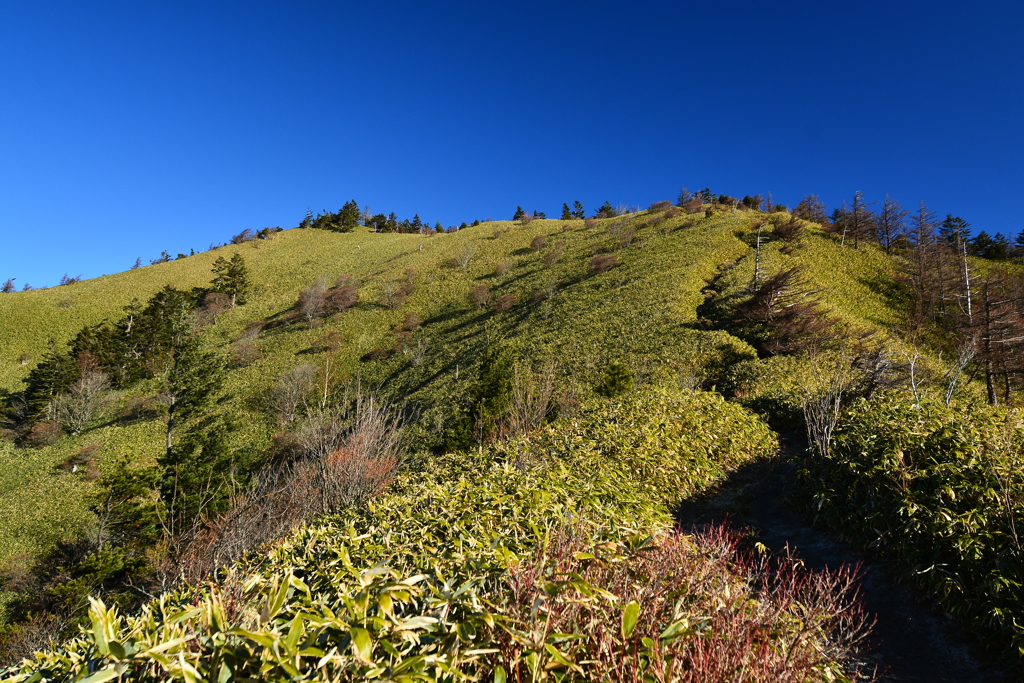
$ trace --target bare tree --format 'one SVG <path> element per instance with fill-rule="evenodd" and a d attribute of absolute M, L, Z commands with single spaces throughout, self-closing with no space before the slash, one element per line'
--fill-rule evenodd
<path fill-rule="evenodd" d="M 942 259 L 935 233 L 937 225 L 935 213 L 929 210 L 924 201 L 921 201 L 918 209 L 910 218 L 910 239 L 913 250 L 911 261 L 912 268 L 911 277 L 914 286 L 915 316 L 917 325 L 922 325 L 936 317 L 941 308 L 945 286 L 941 264 Z"/>
<path fill-rule="evenodd" d="M 557 364 L 553 359 L 548 359 L 537 373 L 525 365 L 518 362 L 514 367 L 512 382 L 512 393 L 506 420 L 506 434 L 527 434 L 540 427 L 551 409 L 554 393 Z"/>
<path fill-rule="evenodd" d="M 946 389 L 944 397 L 945 406 L 950 406 L 953 397 L 961 385 L 960 381 L 964 370 L 973 359 L 977 353 L 977 344 L 973 338 L 964 341 L 959 347 L 957 357 L 946 375 Z"/>
<path fill-rule="evenodd" d="M 909 212 L 903 209 L 896 200 L 886 195 L 882 208 L 878 215 L 877 222 L 877 232 L 880 243 L 885 247 L 886 253 L 891 255 L 894 243 L 906 233 L 906 220 Z"/>
<path fill-rule="evenodd" d="M 864 203 L 862 191 L 855 191 L 852 205 L 847 206 L 844 202 L 844 207 L 842 213 L 842 237 L 841 244 L 844 245 L 848 235 L 854 239 L 854 249 L 859 249 L 859 242 L 873 232 L 875 221 L 875 217 L 873 213 L 868 207 L 875 203 Z"/>
<path fill-rule="evenodd" d="M 391 480 L 402 459 L 401 418 L 386 404 L 359 393 L 352 402 L 352 410 L 317 410 L 303 420 L 295 436 L 292 457 L 269 466 L 257 474 L 250 489 L 237 495 L 228 511 L 191 535 L 188 551 L 181 556 L 174 573 L 193 580 L 203 578 L 218 567 L 231 563 L 247 551 L 273 541 L 287 534 L 304 521 L 335 512 L 381 490 Z"/>
<path fill-rule="evenodd" d="M 467 271 L 471 260 L 476 252 L 476 247 L 474 243 L 469 242 L 458 252 L 455 258 L 455 261 L 458 266 L 463 272 Z"/>
<path fill-rule="evenodd" d="M 814 454 L 820 456 L 827 457 L 831 452 L 834 431 L 838 423 L 845 396 L 849 393 L 855 382 L 855 371 L 850 359 L 844 350 L 836 357 L 819 357 L 812 367 L 813 374 L 810 382 L 803 387 L 802 408 L 806 425 L 808 441 Z"/>
<path fill-rule="evenodd" d="M 312 391 L 317 370 L 316 366 L 309 364 L 303 364 L 294 367 L 282 374 L 271 390 L 269 396 L 269 403 L 272 410 L 282 424 L 289 424 L 296 419 L 298 410 L 307 399 Z"/>
<path fill-rule="evenodd" d="M 79 434 L 107 403 L 107 390 L 110 386 L 110 381 L 106 374 L 98 371 L 91 371 L 86 373 L 72 385 L 68 392 L 58 396 L 50 403 L 50 418 L 70 434 Z"/>
<path fill-rule="evenodd" d="M 301 315 L 306 321 L 311 330 L 323 314 L 327 303 L 326 299 L 327 289 L 326 283 L 323 279 L 319 279 L 300 293 L 297 307 Z"/>

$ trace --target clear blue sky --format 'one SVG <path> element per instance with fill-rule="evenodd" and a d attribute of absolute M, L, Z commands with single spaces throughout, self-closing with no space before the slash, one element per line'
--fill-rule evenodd
<path fill-rule="evenodd" d="M 818 193 L 831 209 L 861 189 L 870 200 L 891 194 L 909 208 L 924 198 L 938 213 L 961 215 L 976 229 L 1020 233 L 1024 151 L 1024 4 L 1017 2 L 516 2 L 33 2 L 6 2 L 0 10 L 0 280 L 16 276 L 16 284 L 54 285 L 64 273 L 89 277 L 126 269 L 137 259 L 202 249 L 246 228 L 296 225 L 307 208 L 336 210 L 351 197 L 374 210 L 449 224 L 477 218 L 510 218 L 517 205 L 551 214 L 578 198 L 590 211 L 601 203 L 640 205 L 676 196 L 681 185 L 735 195 L 772 192 L 777 201 L 793 205 L 806 193 Z"/>

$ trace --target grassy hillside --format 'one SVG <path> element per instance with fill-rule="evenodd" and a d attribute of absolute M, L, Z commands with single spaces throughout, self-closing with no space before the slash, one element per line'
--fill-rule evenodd
<path fill-rule="evenodd" d="M 265 394 L 282 372 L 300 363 L 324 364 L 323 354 L 311 353 L 316 341 L 337 330 L 343 342 L 331 358 L 334 378 L 356 378 L 395 399 L 411 401 L 431 425 L 448 418 L 470 388 L 483 352 L 504 345 L 523 358 L 555 357 L 584 396 L 610 360 L 624 360 L 639 373 L 641 381 L 667 380 L 725 347 L 729 354 L 753 354 L 744 344 L 719 333 L 693 330 L 696 306 L 703 300 L 700 289 L 720 264 L 741 257 L 749 248 L 733 234 L 750 222 L 743 214 L 682 228 L 683 217 L 641 230 L 625 249 L 607 232 L 612 218 L 588 228 L 583 221 L 535 221 L 526 227 L 508 222 L 486 224 L 456 233 L 431 236 L 291 230 L 270 240 L 228 247 L 180 260 L 56 288 L 0 297 L 0 316 L 13 323 L 0 342 L 0 377 L 8 389 L 15 389 L 32 365 L 18 364 L 25 349 L 33 349 L 35 361 L 50 338 L 64 344 L 83 325 L 115 318 L 134 297 L 144 300 L 168 283 L 183 289 L 208 283 L 213 259 L 239 252 L 246 258 L 255 287 L 249 303 L 226 314 L 205 333 L 224 348 L 253 320 L 276 321 L 294 304 L 301 290 L 321 278 L 347 273 L 362 281 L 361 302 L 352 310 L 310 328 L 301 322 L 267 330 L 257 339 L 263 358 L 229 373 L 231 409 L 244 427 L 239 437 L 249 448 L 266 449 L 279 426 L 266 409 Z M 54 446 L 32 450 L 33 476 L 5 475 L 0 505 L 26 512 L 3 517 L 20 531 L 2 534 L 0 560 L 72 533 L 82 508 L 76 501 L 89 484 L 51 468 L 88 445 L 97 444 L 101 469 L 125 456 L 136 463 L 151 460 L 161 449 L 159 420 L 109 421 L 110 416 L 77 437 L 63 439 Z M 359 360 L 374 348 L 394 346 L 393 331 L 412 312 L 425 321 L 416 338 L 427 350 L 420 360 L 405 352 L 371 363 Z M 509 293 L 521 301 L 505 314 L 473 308 L 466 295 L 479 282 L 489 285 L 494 298 Z M 401 308 L 394 310 L 378 303 L 390 282 L 408 280 L 410 268 L 415 289 Z M 623 265 L 599 275 L 586 274 L 593 250 L 613 247 Z M 475 250 L 466 272 L 450 264 L 468 244 Z M 558 263 L 547 268 L 542 259 L 559 242 L 565 243 Z M 46 503 L 58 495 L 68 502 L 57 511 Z M 540 235 L 549 245 L 537 252 L 529 246 Z M 534 292 L 547 290 L 551 298 L 531 303 Z M 494 274 L 499 264 L 508 264 L 504 275 Z"/>
<path fill-rule="evenodd" d="M 616 524 L 672 547 L 664 525 L 683 492 L 699 491 L 754 454 L 766 456 L 765 427 L 749 413 L 711 398 L 679 398 L 678 390 L 718 390 L 787 429 L 801 429 L 802 406 L 831 366 L 802 352 L 772 356 L 741 312 L 759 265 L 762 280 L 796 266 L 800 289 L 818 302 L 817 312 L 863 349 L 891 346 L 887 360 L 908 345 L 897 337 L 910 312 L 912 291 L 899 273 L 901 265 L 874 245 L 853 251 L 814 224 L 800 223 L 797 238 L 783 236 L 790 216 L 719 208 L 704 213 L 646 212 L 599 220 L 494 222 L 433 236 L 299 229 L 157 265 L 55 288 L 0 296 L 0 316 L 8 332 L 0 340 L 0 388 L 15 392 L 49 347 L 60 351 L 83 326 L 117 319 L 134 299 L 144 302 L 167 285 L 186 290 L 208 286 L 217 257 L 243 256 L 253 285 L 247 303 L 222 314 L 202 331 L 205 346 L 232 358 L 219 409 L 234 425 L 229 445 L 248 469 L 239 470 L 239 502 L 245 476 L 260 474 L 263 463 L 282 461 L 328 406 L 341 406 L 356 393 L 372 394 L 406 416 L 404 473 L 380 502 L 346 508 L 344 519 L 370 525 L 372 538 L 410 507 L 524 493 L 536 503 L 511 514 L 508 538 L 494 536 L 476 521 L 457 533 L 446 527 L 424 527 L 424 533 L 469 547 L 510 544 L 477 596 L 512 621 L 523 618 L 500 584 L 517 563 L 546 553 L 521 535 L 542 521 L 546 504 L 568 494 L 593 526 L 581 544 L 632 543 Z M 109 405 L 80 434 L 60 437 L 48 445 L 0 441 L 0 564 L 8 576 L 20 576 L 63 541 L 100 534 L 92 508 L 110 475 L 152 469 L 164 453 L 164 409 L 153 400 L 166 386 L 161 375 L 113 391 Z M 230 620 L 245 649 L 282 636 L 285 616 L 257 624 L 246 611 L 292 580 L 288 573 L 308 560 L 297 551 L 350 521 L 309 529 L 276 557 L 273 571 L 247 567 L 238 582 L 260 587 Z M 535 392 L 550 380 L 540 417 L 551 426 L 515 446 L 493 445 L 480 452 L 472 441 L 488 437 L 486 418 L 506 411 L 514 391 Z M 448 590 L 443 570 L 428 567 L 429 548 L 396 538 L 389 556 L 362 548 L 362 535 L 323 549 L 328 556 L 352 554 L 351 569 L 388 560 L 399 582 L 426 570 L 432 590 Z M 359 303 L 338 314 L 304 318 L 297 304 L 303 291 L 319 281 L 330 288 L 343 274 L 358 281 Z M 269 396 L 280 378 L 304 364 L 312 381 L 298 420 L 290 423 L 275 413 Z M 157 648 L 179 628 L 168 607 L 152 607 L 142 621 L 116 626 Z M 118 655 L 93 637 L 75 644 L 81 659 L 46 664 L 71 671 L 115 664 Z M 438 653 L 388 650 L 391 636 L 380 630 L 373 637 L 394 667 Z M 218 648 L 207 651 L 183 650 L 198 669 L 217 666 Z M 467 671 L 496 666 L 496 660 L 447 652 Z M 841 670 L 839 651 L 812 666 L 816 677 Z M 410 597 L 405 618 L 425 617 L 437 607 Z M 505 668 L 528 665 L 526 647 L 502 655 Z M 943 366 L 924 346 L 921 367 L 935 374 Z M 604 393 L 634 397 L 609 414 Z M 355 661 L 334 662 L 351 673 L 368 663 L 358 652 Z M 323 595 L 298 612 L 349 598 Z M 217 611 L 218 589 L 203 594 L 205 609 Z M 882 378 L 891 385 L 905 381 L 898 367 Z M 5 607 L 16 594 L 0 592 L 0 627 Z M 837 503 L 829 513 L 834 522 L 845 514 Z M 672 405 L 687 405 L 685 411 L 662 415 Z M 846 372 L 865 373 L 858 359 Z M 766 239 L 756 251 L 758 224 Z M 142 671 L 164 660 L 146 658 Z M 93 620 L 114 619 L 94 609 Z M 266 649 L 249 653 L 268 662 Z"/>

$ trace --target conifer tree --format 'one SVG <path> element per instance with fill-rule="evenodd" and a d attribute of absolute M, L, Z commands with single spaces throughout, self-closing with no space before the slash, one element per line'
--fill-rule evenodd
<path fill-rule="evenodd" d="M 250 288 L 247 269 L 244 258 L 236 252 L 229 261 L 222 256 L 216 259 L 213 265 L 214 278 L 211 282 L 212 289 L 216 292 L 222 293 L 230 297 L 232 306 L 245 304 L 247 295 Z"/>
<path fill-rule="evenodd" d="M 220 509 L 227 499 L 227 485 L 233 470 L 234 454 L 229 445 L 229 436 L 234 427 L 215 411 L 223 399 L 221 395 L 226 373 L 224 356 L 206 348 L 200 335 L 192 335 L 175 347 L 161 400 L 167 410 L 164 454 L 156 460 L 159 468 L 157 483 L 163 512 L 161 520 L 166 536 L 173 538 L 189 528 L 202 514 Z"/>
<path fill-rule="evenodd" d="M 583 206 L 581 202 L 575 200 L 574 205 L 574 209 L 572 213 L 573 218 L 582 220 L 585 215 L 585 211 Z"/>
<path fill-rule="evenodd" d="M 573 216 L 571 211 L 567 203 L 563 203 L 562 212 L 560 219 L 563 220 L 571 220 Z"/>
<path fill-rule="evenodd" d="M 359 225 L 362 215 L 357 203 L 354 199 L 345 203 L 340 211 L 336 215 L 334 229 L 340 232 L 351 232 Z"/>
<path fill-rule="evenodd" d="M 512 220 L 517 221 L 522 220 L 525 215 L 525 212 L 521 206 L 517 206 L 517 209 L 514 215 Z"/>

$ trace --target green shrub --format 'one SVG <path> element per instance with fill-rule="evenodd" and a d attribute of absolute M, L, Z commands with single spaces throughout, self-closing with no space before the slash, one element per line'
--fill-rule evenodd
<path fill-rule="evenodd" d="M 861 545 L 894 557 L 903 574 L 928 588 L 945 608 L 980 632 L 1024 650 L 1024 523 L 1024 429 L 1017 414 L 1006 415 L 980 405 L 950 408 L 927 399 L 918 407 L 907 394 L 888 393 L 870 401 L 856 401 L 840 421 L 831 453 L 809 458 L 798 476 L 808 504 L 817 517 L 842 530 Z"/>
<path fill-rule="evenodd" d="M 799 595 L 784 605 L 751 589 L 760 569 L 734 559 L 735 546 L 670 534 L 672 505 L 740 463 L 774 450 L 774 437 L 762 422 L 713 394 L 657 391 L 633 394 L 623 401 L 588 403 L 575 419 L 560 421 L 529 440 L 518 439 L 475 451 L 429 459 L 405 474 L 380 498 L 299 532 L 249 565 L 228 572 L 216 586 L 187 588 L 165 595 L 131 618 L 96 602 L 91 612 L 92 625 L 81 636 L 6 673 L 15 681 L 77 679 L 93 672 L 98 680 L 227 679 L 280 680 L 313 677 L 407 681 L 453 680 L 465 674 L 501 680 L 497 671 L 543 671 L 542 680 L 584 680 L 594 663 L 585 624 L 574 622 L 572 634 L 531 637 L 531 600 L 515 588 L 559 548 L 571 549 L 568 582 L 551 573 L 539 585 L 555 607 L 580 603 L 573 595 L 592 595 L 594 617 L 624 625 L 615 639 L 623 648 L 657 650 L 701 643 L 704 603 L 669 612 L 618 584 L 625 576 L 605 571 L 626 561 L 642 571 L 677 572 L 721 589 L 724 602 L 700 589 L 726 624 L 751 624 L 750 614 L 773 615 L 755 631 L 771 630 L 777 661 L 788 661 L 793 642 L 806 642 L 806 630 L 794 628 Z M 805 673 L 822 680 L 838 666 L 816 645 L 802 647 L 815 656 Z M 665 658 L 641 657 L 629 660 L 642 671 L 664 669 Z M 746 640 L 733 640 L 738 661 L 751 657 Z M 821 644 L 829 626 L 819 618 L 810 627 Z M 658 619 L 637 627 L 640 606 Z M 640 642 L 653 629 L 659 640 Z"/>
<path fill-rule="evenodd" d="M 601 381 L 596 388 L 596 392 L 600 395 L 608 397 L 615 397 L 627 393 L 633 389 L 634 382 L 633 375 L 628 366 L 623 363 L 616 362 L 612 362 L 605 369 L 604 375 Z"/>

